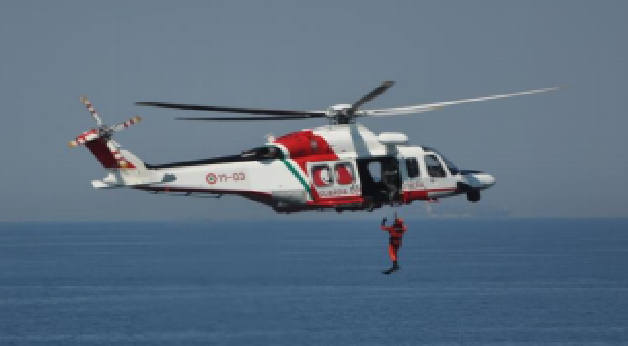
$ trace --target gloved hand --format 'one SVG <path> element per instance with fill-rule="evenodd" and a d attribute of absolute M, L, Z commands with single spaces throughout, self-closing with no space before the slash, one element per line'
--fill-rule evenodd
<path fill-rule="evenodd" d="M 387 221 L 387 219 L 385 216 L 382 221 L 382 226 L 386 226 L 385 225 Z"/>

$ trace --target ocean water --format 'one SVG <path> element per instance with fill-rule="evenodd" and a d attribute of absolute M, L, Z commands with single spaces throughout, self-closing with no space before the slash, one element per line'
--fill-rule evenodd
<path fill-rule="evenodd" d="M 105 223 L 52 223 L 0 224 L 0 345 L 95 345 L 286 344 L 290 345 L 471 344 L 628 344 L 628 219 L 457 220 L 428 220 L 411 221 L 400 254 L 401 271 L 387 277 L 380 272 L 389 266 L 386 234 L 379 230 L 377 222 L 361 222 Z"/>

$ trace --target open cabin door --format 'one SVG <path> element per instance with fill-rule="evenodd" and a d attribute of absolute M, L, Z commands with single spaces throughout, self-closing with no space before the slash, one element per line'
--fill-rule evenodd
<path fill-rule="evenodd" d="M 362 193 L 365 198 L 370 199 L 375 203 L 383 203 L 400 202 L 402 197 L 401 188 L 401 178 L 398 158 L 390 156 L 380 157 L 357 160 L 358 170 L 360 176 L 362 188 Z"/>

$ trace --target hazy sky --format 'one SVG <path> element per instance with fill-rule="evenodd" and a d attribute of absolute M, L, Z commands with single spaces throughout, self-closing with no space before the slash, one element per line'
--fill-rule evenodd
<path fill-rule="evenodd" d="M 562 85 L 572 87 L 558 92 L 446 108 L 440 111 L 383 119 L 366 119 L 361 122 L 375 132 L 404 131 L 413 143 L 434 146 L 463 168 L 485 170 L 497 177 L 497 185 L 485 193 L 478 206 L 468 204 L 463 197 L 442 201 L 435 210 L 506 210 L 516 217 L 628 216 L 626 109 L 628 70 L 628 1 L 316 1 L 285 1 L 100 1 L 4 1 L 0 6 L 0 111 L 3 121 L 0 151 L 3 166 L 0 221 L 49 220 L 99 220 L 206 219 L 239 216 L 249 219 L 276 217 L 270 208 L 231 196 L 220 200 L 157 196 L 135 191 L 100 191 L 91 189 L 90 180 L 105 177 L 105 172 L 84 148 L 68 149 L 66 143 L 95 124 L 78 97 L 87 94 L 107 124 L 119 123 L 134 115 L 142 115 L 145 122 L 117 135 L 115 139 L 149 164 L 203 158 L 234 153 L 263 143 L 265 133 L 281 134 L 325 124 L 319 120 L 239 123 L 197 123 L 174 121 L 174 116 L 207 115 L 133 106 L 134 101 L 166 101 L 231 106 L 312 110 L 338 103 L 350 103 L 386 80 L 396 80 L 395 88 L 371 103 L 370 107 L 394 107 Z M 423 202 L 404 208 L 406 216 L 425 214 Z M 288 217 L 363 217 L 368 214 L 339 215 L 332 213 Z"/>

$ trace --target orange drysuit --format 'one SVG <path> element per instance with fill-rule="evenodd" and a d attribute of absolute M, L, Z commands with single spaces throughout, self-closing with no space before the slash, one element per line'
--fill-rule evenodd
<path fill-rule="evenodd" d="M 393 262 L 397 262 L 397 255 L 398 251 L 402 244 L 402 238 L 407 229 L 403 222 L 402 218 L 396 218 L 392 226 L 389 227 L 382 224 L 381 228 L 383 231 L 387 231 L 390 235 L 389 252 L 390 257 Z"/>

